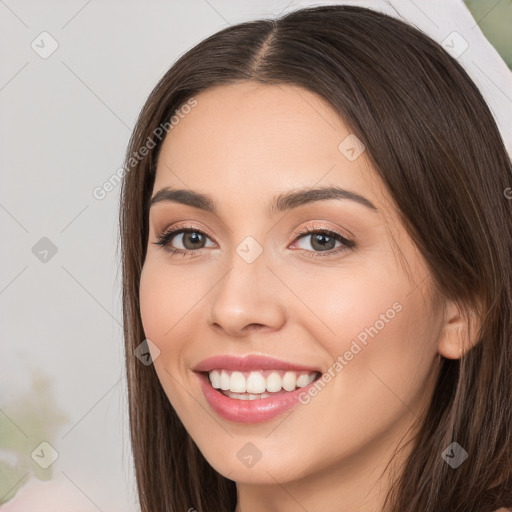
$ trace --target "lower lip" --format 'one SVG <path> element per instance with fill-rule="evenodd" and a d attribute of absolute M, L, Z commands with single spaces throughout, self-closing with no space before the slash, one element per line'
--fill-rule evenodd
<path fill-rule="evenodd" d="M 316 380 L 305 386 L 289 392 L 265 398 L 252 400 L 246 400 L 234 399 L 226 396 L 216 389 L 212 387 L 207 374 L 196 372 L 200 381 L 201 388 L 208 403 L 212 409 L 225 419 L 239 423 L 256 423 L 270 420 L 299 404 L 300 402 L 298 398 L 301 393 L 307 392 L 309 388 L 315 384 Z"/>

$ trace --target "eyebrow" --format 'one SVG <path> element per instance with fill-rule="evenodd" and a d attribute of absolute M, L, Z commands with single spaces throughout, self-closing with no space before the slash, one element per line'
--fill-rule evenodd
<path fill-rule="evenodd" d="M 378 211 L 372 202 L 363 196 L 336 186 L 328 186 L 330 187 L 311 188 L 295 190 L 280 194 L 274 198 L 267 211 L 267 215 L 274 215 L 300 206 L 319 201 L 333 199 L 354 201 L 372 210 Z M 155 204 L 162 202 L 174 202 L 200 209 L 216 214 L 218 210 L 217 204 L 210 195 L 197 192 L 192 190 L 182 189 L 176 189 L 165 187 L 158 191 L 148 202 L 148 210 Z"/>

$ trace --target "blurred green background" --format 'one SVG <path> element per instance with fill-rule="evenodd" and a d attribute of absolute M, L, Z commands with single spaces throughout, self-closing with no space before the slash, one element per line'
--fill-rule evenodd
<path fill-rule="evenodd" d="M 483 33 L 486 37 L 497 50 L 510 68 L 512 69 L 512 0 L 464 0 Z"/>

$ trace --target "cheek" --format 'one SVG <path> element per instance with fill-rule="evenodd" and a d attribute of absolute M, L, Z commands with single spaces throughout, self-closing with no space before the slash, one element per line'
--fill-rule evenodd
<path fill-rule="evenodd" d="M 357 339 L 362 346 L 378 332 L 390 331 L 389 326 L 397 322 L 408 299 L 404 299 L 410 288 L 407 283 L 402 283 L 400 276 L 390 273 L 389 278 L 384 277 L 386 269 L 381 267 L 371 270 L 367 268 L 362 269 L 352 268 L 340 268 L 340 272 L 331 272 L 322 276 L 317 273 L 314 279 L 295 276 L 296 292 L 312 314 L 302 315 L 303 321 L 308 323 L 307 328 L 315 331 L 318 340 L 328 344 L 329 351 L 333 356 L 348 350 L 352 340 Z"/>
<path fill-rule="evenodd" d="M 185 343 L 180 344 L 180 340 L 186 340 L 186 330 L 191 328 L 185 324 L 187 319 L 183 310 L 188 301 L 183 296 L 187 291 L 182 292 L 171 277 L 171 273 L 149 257 L 145 262 L 141 275 L 139 289 L 140 313 L 145 336 L 159 347 L 160 354 L 154 361 L 154 368 L 168 398 L 173 407 L 178 411 L 183 410 L 180 388 L 175 379 L 180 375 L 179 364 L 183 362 L 182 354 Z"/>
<path fill-rule="evenodd" d="M 146 337 L 156 342 L 161 336 L 170 326 L 166 325 L 164 311 L 172 311 L 171 306 L 171 294 L 163 294 L 164 287 L 162 280 L 158 277 L 162 275 L 157 270 L 156 266 L 146 262 L 143 267 L 141 275 L 139 290 L 140 312 L 143 326 Z"/>
<path fill-rule="evenodd" d="M 440 324 L 431 311 L 431 305 L 425 297 L 424 290 L 410 283 L 405 275 L 390 265 L 387 271 L 384 267 L 368 269 L 362 272 L 355 269 L 344 271 L 335 279 L 311 281 L 302 281 L 297 290 L 304 302 L 314 314 L 304 315 L 301 321 L 306 329 L 311 332 L 329 354 L 333 363 L 332 374 L 344 374 L 337 387 L 339 393 L 360 395 L 366 390 L 368 396 L 377 394 L 393 396 L 386 384 L 395 392 L 403 390 L 403 386 L 408 386 L 411 394 L 417 393 L 428 376 L 437 352 L 436 341 Z"/>
<path fill-rule="evenodd" d="M 142 270 L 139 288 L 140 312 L 145 334 L 149 338 L 157 342 L 161 350 L 170 348 L 165 346 L 165 339 L 181 339 L 180 333 L 187 324 L 187 315 L 201 295 L 201 291 L 194 280 L 184 271 L 170 270 L 153 258 L 148 258 Z"/>
<path fill-rule="evenodd" d="M 145 337 L 152 341 L 160 350 L 159 356 L 154 362 L 155 369 L 164 387 L 170 385 L 172 389 L 173 379 L 169 376 L 177 374 L 176 364 L 181 361 L 181 348 L 179 340 L 184 338 L 180 334 L 186 323 L 186 315 L 180 322 L 179 319 L 185 314 L 181 312 L 184 302 L 183 293 L 169 277 L 169 273 L 153 262 L 147 260 L 142 270 L 139 289 L 140 313 Z M 171 388 L 166 390 L 168 395 L 173 395 Z"/>
<path fill-rule="evenodd" d="M 323 290 L 306 286 L 302 287 L 304 303 L 317 305 L 315 312 L 321 319 L 308 315 L 305 326 L 323 346 L 330 356 L 333 364 L 323 373 L 332 375 L 323 391 L 311 399 L 311 417 L 329 414 L 333 421 L 324 427 L 329 436 L 350 439 L 350 443 L 340 449 L 349 452 L 366 445 L 370 439 L 386 437 L 391 425 L 404 429 L 427 402 L 432 391 L 433 363 L 436 353 L 436 322 L 420 290 L 411 293 L 411 286 L 405 278 L 395 274 L 386 280 L 368 273 L 364 276 L 355 272 L 330 283 Z M 323 448 L 313 447 L 312 452 Z M 331 456 L 322 452 L 325 457 Z"/>

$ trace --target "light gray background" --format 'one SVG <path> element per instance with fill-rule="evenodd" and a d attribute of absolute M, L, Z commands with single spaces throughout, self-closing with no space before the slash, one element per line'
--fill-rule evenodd
<path fill-rule="evenodd" d="M 0 69 L 1 147 L 0 223 L 2 236 L 2 263 L 0 270 L 1 341 L 0 374 L 0 460 L 21 468 L 13 486 L 0 488 L 0 499 L 11 487 L 19 493 L 4 509 L 40 511 L 137 511 L 128 437 L 120 301 L 120 274 L 117 250 L 118 186 L 100 201 L 92 193 L 121 167 L 130 132 L 149 92 L 177 57 L 202 39 L 231 23 L 272 15 L 314 2 L 201 0 L 173 1 L 0 1 L 0 31 L 3 51 Z M 511 119 L 510 78 L 505 76 L 497 58 L 477 55 L 487 44 L 477 40 L 479 32 L 472 18 L 445 15 L 443 23 L 434 17 L 438 2 L 403 1 L 393 3 L 441 41 L 454 30 L 473 30 L 468 39 L 470 50 L 460 57 L 480 64 L 478 73 L 505 118 Z M 29 456 L 42 441 L 48 441 L 60 455 L 50 469 L 42 471 Z M 56 254 L 42 262 L 32 249 L 45 236 L 58 248 Z M 58 49 L 45 60 L 31 47 L 32 42 L 48 49 L 50 42 L 44 31 L 57 41 Z M 503 121 L 503 128 L 510 149 L 510 127 Z M 444 2 L 462 13 L 462 2 Z M 355 2 L 365 6 L 376 2 Z"/>

